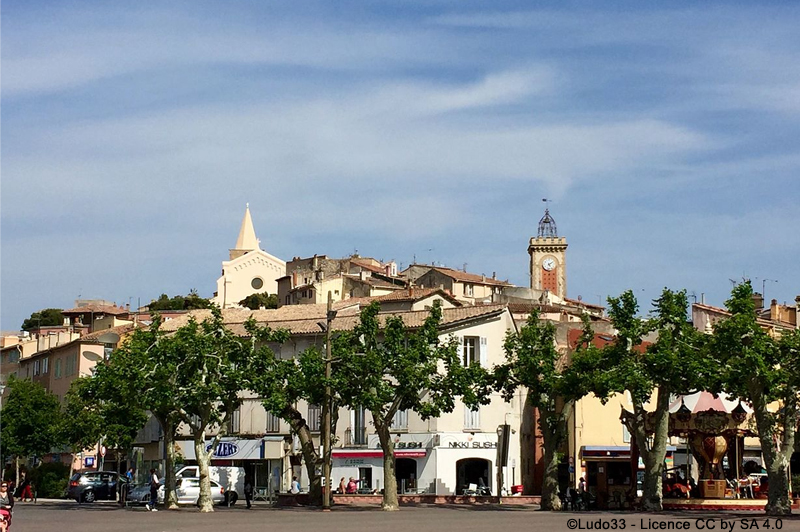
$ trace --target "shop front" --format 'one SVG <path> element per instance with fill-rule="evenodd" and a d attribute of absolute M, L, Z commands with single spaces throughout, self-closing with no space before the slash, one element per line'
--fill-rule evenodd
<path fill-rule="evenodd" d="M 383 452 L 379 449 L 333 449 L 332 454 L 332 477 L 335 490 L 343 478 L 346 484 L 351 477 L 358 481 L 359 493 L 367 493 L 380 492 L 383 488 Z M 398 491 L 399 494 L 416 493 L 423 489 L 420 483 L 420 476 L 426 465 L 428 454 L 427 450 L 422 448 L 405 448 L 403 441 L 395 444 L 400 447 L 395 449 L 395 468 Z"/>
<path fill-rule="evenodd" d="M 497 435 L 493 433 L 440 433 L 434 440 L 433 456 L 436 467 L 436 494 L 461 495 L 472 486 L 479 488 L 484 487 L 493 494 L 497 495 L 496 484 Z M 511 480 L 507 466 L 504 470 L 505 486 L 510 485 Z"/>
<path fill-rule="evenodd" d="M 644 475 L 644 465 L 640 457 L 632 458 L 629 446 L 583 446 L 581 450 L 581 475 L 586 479 L 587 489 L 596 499 L 598 508 L 623 508 L 628 500 L 637 495 L 641 495 L 642 483 Z M 676 447 L 668 446 L 665 463 L 667 469 L 671 469 L 673 465 L 673 457 Z"/>
<path fill-rule="evenodd" d="M 211 466 L 228 466 L 243 467 L 246 474 L 252 477 L 258 492 L 271 495 L 278 490 L 285 490 L 288 483 L 286 470 L 290 467 L 283 436 L 268 436 L 261 438 L 224 438 L 218 445 L 211 462 Z M 196 456 L 194 448 L 194 442 L 190 440 L 179 440 L 176 444 L 180 459 L 187 464 L 196 463 Z"/>

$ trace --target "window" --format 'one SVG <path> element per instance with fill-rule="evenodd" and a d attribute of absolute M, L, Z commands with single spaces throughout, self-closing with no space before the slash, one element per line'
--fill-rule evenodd
<path fill-rule="evenodd" d="M 241 407 L 242 406 L 238 406 L 233 412 L 230 419 L 230 434 L 238 434 L 240 431 Z"/>
<path fill-rule="evenodd" d="M 59 358 L 55 360 L 54 367 L 54 375 L 56 379 L 62 378 L 61 377 L 61 359 Z"/>
<path fill-rule="evenodd" d="M 104 343 L 104 360 L 108 360 L 115 347 L 115 343 Z"/>
<path fill-rule="evenodd" d="M 623 433 L 623 442 L 626 443 L 630 443 L 631 441 L 631 434 L 626 426 L 623 423 L 622 427 Z"/>
<path fill-rule="evenodd" d="M 40 360 L 36 360 L 34 361 L 33 370 L 33 375 L 36 376 L 40 374 Z"/>
<path fill-rule="evenodd" d="M 396 430 L 408 430 L 408 410 L 398 410 L 395 414 L 392 421 L 391 429 Z"/>
<path fill-rule="evenodd" d="M 307 421 L 309 428 L 310 432 L 319 432 L 321 424 L 321 409 L 319 405 L 308 405 L 308 414 Z"/>
<path fill-rule="evenodd" d="M 462 363 L 465 367 L 474 364 L 480 364 L 479 350 L 479 338 L 472 336 L 466 336 L 463 338 L 462 349 Z"/>
<path fill-rule="evenodd" d="M 64 376 L 70 376 L 76 374 L 77 358 L 77 354 L 71 354 L 67 356 L 65 362 Z"/>
<path fill-rule="evenodd" d="M 469 284 L 465 284 L 464 287 L 464 295 L 469 297 L 473 296 L 473 285 Z"/>
<path fill-rule="evenodd" d="M 42 373 L 46 375 L 49 371 L 49 357 L 45 357 L 42 361 Z"/>
<path fill-rule="evenodd" d="M 362 407 L 358 407 L 353 412 L 353 445 L 367 445 L 366 410 Z"/>
<path fill-rule="evenodd" d="M 473 409 L 466 405 L 464 405 L 464 430 L 480 430 L 480 406 Z"/>
<path fill-rule="evenodd" d="M 263 280 L 259 277 L 256 277 L 252 279 L 251 284 L 252 288 L 257 290 L 262 288 L 264 284 Z"/>
<path fill-rule="evenodd" d="M 276 433 L 280 432 L 280 418 L 270 412 L 266 412 L 266 425 L 265 432 L 270 433 Z"/>

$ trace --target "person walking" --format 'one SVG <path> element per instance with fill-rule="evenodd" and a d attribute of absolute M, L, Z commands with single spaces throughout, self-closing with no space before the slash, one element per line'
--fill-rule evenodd
<path fill-rule="evenodd" d="M 246 474 L 244 482 L 244 492 L 246 503 L 247 509 L 251 509 L 251 505 L 253 497 L 253 485 L 251 477 Z"/>
<path fill-rule="evenodd" d="M 150 469 L 150 500 L 149 507 L 150 511 L 158 511 L 156 507 L 158 499 L 159 478 L 155 469 Z"/>

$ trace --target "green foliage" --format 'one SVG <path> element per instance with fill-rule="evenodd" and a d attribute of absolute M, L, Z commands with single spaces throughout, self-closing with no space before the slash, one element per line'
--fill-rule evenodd
<path fill-rule="evenodd" d="M 61 415 L 60 405 L 57 397 L 48 391 L 40 384 L 27 379 L 23 380 L 11 376 L 8 382 L 9 394 L 3 403 L 2 420 L 2 433 L 3 451 L 8 454 L 22 457 L 43 455 L 50 452 L 51 448 L 61 443 L 59 430 Z"/>
<path fill-rule="evenodd" d="M 30 479 L 36 490 L 38 498 L 62 498 L 66 490 L 70 472 L 70 468 L 69 464 L 59 463 L 44 463 L 30 471 Z"/>
<path fill-rule="evenodd" d="M 251 294 L 239 302 L 239 304 L 252 310 L 257 310 L 261 308 L 270 309 L 274 309 L 278 308 L 278 299 L 276 294 L 269 294 L 266 292 L 261 293 Z"/>
<path fill-rule="evenodd" d="M 49 308 L 32 313 L 30 317 L 25 319 L 20 329 L 27 331 L 34 331 L 41 327 L 52 326 L 59 326 L 63 324 L 64 317 L 62 313 L 62 309 L 53 308 Z"/>
<path fill-rule="evenodd" d="M 95 376 L 74 380 L 66 396 L 64 407 L 65 414 L 62 426 L 63 440 L 70 444 L 74 450 L 78 451 L 91 447 L 101 440 L 108 448 L 130 449 L 137 433 L 147 420 L 146 410 L 136 398 L 137 391 L 125 378 L 131 373 L 130 369 L 121 367 L 118 360 L 112 357 L 108 363 L 98 364 L 95 368 Z"/>
<path fill-rule="evenodd" d="M 184 296 L 177 295 L 170 298 L 164 293 L 156 300 L 151 301 L 148 307 L 151 312 L 167 310 L 183 310 L 204 309 L 211 308 L 211 303 L 209 299 L 200 297 L 193 288 L 188 295 Z"/>
<path fill-rule="evenodd" d="M 453 411 L 457 397 L 464 396 L 465 402 L 488 404 L 491 398 L 475 385 L 490 382 L 488 374 L 477 363 L 465 368 L 459 360 L 456 340 L 441 341 L 438 336 L 442 313 L 440 304 L 435 304 L 422 326 L 416 330 L 409 329 L 398 316 L 387 316 L 383 325 L 378 315 L 379 307 L 375 302 L 362 311 L 359 323 L 352 332 L 341 334 L 337 357 L 351 370 L 349 387 L 342 392 L 346 403 L 365 407 L 373 414 L 376 423 L 390 424 L 395 413 L 399 410 L 413 411 L 425 419 Z"/>
<path fill-rule="evenodd" d="M 660 297 L 654 301 L 654 316 L 648 319 L 638 317 L 639 305 L 630 289 L 617 298 L 609 298 L 609 316 L 617 332 L 614 341 L 599 351 L 588 350 L 594 363 L 593 376 L 590 386 L 595 395 L 606 400 L 615 393 L 630 392 L 634 404 L 645 404 L 657 388 L 667 388 L 671 394 L 689 394 L 708 384 L 709 363 L 701 347 L 701 338 L 687 319 L 688 302 L 685 291 L 672 291 L 664 288 Z M 652 332 L 657 332 L 657 339 L 645 348 L 643 344 L 646 336 Z"/>

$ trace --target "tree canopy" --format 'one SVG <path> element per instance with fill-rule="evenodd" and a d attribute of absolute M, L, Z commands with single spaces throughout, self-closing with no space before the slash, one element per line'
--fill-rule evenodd
<path fill-rule="evenodd" d="M 158 299 L 151 301 L 147 308 L 152 311 L 206 309 L 211 307 L 211 303 L 209 299 L 200 297 L 193 288 L 187 296 L 177 295 L 170 298 L 166 294 L 162 294 Z"/>
<path fill-rule="evenodd" d="M 50 452 L 53 447 L 61 444 L 61 435 L 59 431 L 61 424 L 61 414 L 60 403 L 57 397 L 48 391 L 39 383 L 26 379 L 18 379 L 12 375 L 8 382 L 9 394 L 2 404 L 2 449 L 4 453 L 22 457 L 43 455 Z"/>
<path fill-rule="evenodd" d="M 239 302 L 239 304 L 252 310 L 257 310 L 261 308 L 270 309 L 274 309 L 278 308 L 278 299 L 276 294 L 270 294 L 266 292 L 261 293 L 251 294 Z"/>
<path fill-rule="evenodd" d="M 25 319 L 22 324 L 21 329 L 27 331 L 32 331 L 41 327 L 54 326 L 59 326 L 63 324 L 64 318 L 62 313 L 62 309 L 54 308 L 50 308 L 37 311 L 32 313 L 30 317 Z"/>

